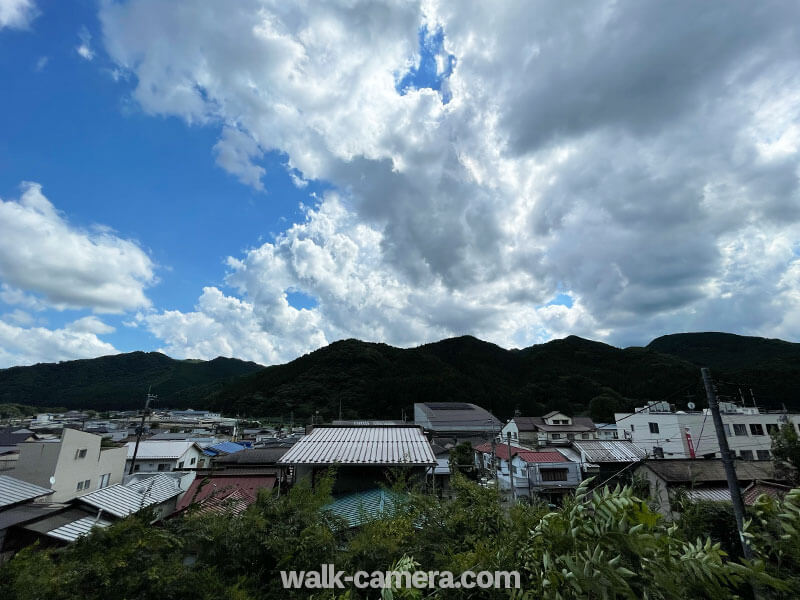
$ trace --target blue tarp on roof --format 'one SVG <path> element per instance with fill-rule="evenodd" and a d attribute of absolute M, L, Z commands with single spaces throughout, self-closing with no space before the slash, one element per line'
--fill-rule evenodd
<path fill-rule="evenodd" d="M 235 442 L 225 441 L 208 447 L 203 450 L 203 453 L 209 456 L 217 456 L 223 454 L 232 454 L 241 451 L 245 449 L 245 445 Z"/>

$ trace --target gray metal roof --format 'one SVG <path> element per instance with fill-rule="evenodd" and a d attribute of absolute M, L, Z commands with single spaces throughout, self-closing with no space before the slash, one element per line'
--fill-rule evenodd
<path fill-rule="evenodd" d="M 704 500 L 702 501 L 731 502 L 731 496 L 728 488 L 718 488 L 697 488 L 689 490 L 686 490 L 686 494 L 689 499 L 696 501 Z"/>
<path fill-rule="evenodd" d="M 584 456 L 584 462 L 600 463 L 619 462 L 637 462 L 646 458 L 646 452 L 631 442 L 623 440 L 605 441 L 591 441 L 575 440 L 573 443 L 574 447 Z"/>
<path fill-rule="evenodd" d="M 173 478 L 163 475 L 137 481 L 128 486 L 118 484 L 104 488 L 78 498 L 79 501 L 87 504 L 117 517 L 123 518 L 153 504 L 159 504 L 182 493 L 178 482 Z"/>
<path fill-rule="evenodd" d="M 184 455 L 191 447 L 197 445 L 193 442 L 189 441 L 146 440 L 140 442 L 137 453 L 136 460 L 159 459 L 177 459 Z M 127 460 L 132 459 L 136 442 L 127 442 Z"/>
<path fill-rule="evenodd" d="M 76 540 L 80 537 L 86 535 L 91 532 L 92 528 L 97 527 L 107 527 L 111 524 L 109 521 L 90 516 L 88 516 L 66 524 L 46 532 L 48 536 L 68 542 L 72 542 Z"/>
<path fill-rule="evenodd" d="M 279 460 L 277 464 L 305 464 L 312 465 L 351 464 L 392 465 L 434 465 L 436 460 L 428 441 L 419 427 L 390 427 L 317 427 L 308 435 L 302 438 Z"/>
<path fill-rule="evenodd" d="M 504 425 L 496 417 L 482 407 L 470 403 L 452 402 L 414 403 L 414 415 L 415 423 L 433 431 L 442 432 L 446 431 L 463 432 L 481 432 L 486 431 L 490 432 L 499 431 Z"/>
<path fill-rule="evenodd" d="M 0 507 L 8 506 L 46 495 L 52 494 L 53 490 L 34 485 L 16 478 L 5 475 L 0 475 Z"/>

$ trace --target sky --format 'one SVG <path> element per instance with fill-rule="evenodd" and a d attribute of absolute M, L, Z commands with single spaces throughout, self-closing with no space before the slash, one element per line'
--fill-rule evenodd
<path fill-rule="evenodd" d="M 228 356 L 269 364 L 283 363 L 342 338 L 356 338 L 408 347 L 466 333 L 512 349 L 574 334 L 620 346 L 643 345 L 661 334 L 689 331 L 722 331 L 800 341 L 800 25 L 797 2 L 531 1 L 465 4 L 424 0 L 344 0 L 327 2 L 106 0 L 0 0 L 0 368 L 144 350 L 186 359 Z"/>

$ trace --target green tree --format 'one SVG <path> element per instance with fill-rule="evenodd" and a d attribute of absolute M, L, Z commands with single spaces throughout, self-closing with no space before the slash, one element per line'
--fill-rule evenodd
<path fill-rule="evenodd" d="M 793 424 L 786 423 L 781 425 L 778 429 L 771 434 L 772 440 L 772 452 L 778 470 L 782 472 L 785 477 L 796 482 L 798 481 L 798 474 L 800 471 L 800 440 Z M 787 465 L 792 468 L 787 469 Z"/>
<path fill-rule="evenodd" d="M 475 458 L 475 454 L 471 444 L 468 442 L 462 442 L 450 450 L 449 462 L 451 473 L 458 472 L 472 479 L 476 478 L 477 474 L 474 462 Z"/>

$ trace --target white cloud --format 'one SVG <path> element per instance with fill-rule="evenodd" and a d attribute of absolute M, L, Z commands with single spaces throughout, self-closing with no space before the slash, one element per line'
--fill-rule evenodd
<path fill-rule="evenodd" d="M 78 34 L 79 36 L 80 42 L 75 51 L 84 59 L 88 61 L 92 61 L 95 55 L 95 53 L 91 45 L 92 36 L 84 26 Z"/>
<path fill-rule="evenodd" d="M 438 2 L 348 2 L 317 4 L 252 1 L 235 5 L 199 4 L 192 11 L 153 0 L 101 6 L 104 41 L 111 58 L 136 81 L 134 97 L 146 111 L 221 127 L 217 163 L 250 186 L 262 186 L 261 152 L 277 149 L 288 156 L 288 169 L 303 180 L 324 179 L 338 190 L 277 239 L 230 261 L 229 282 L 238 296 L 206 290 L 193 313 L 168 312 L 147 317 L 148 326 L 176 352 L 237 352 L 246 345 L 224 334 L 226 322 L 239 327 L 244 340 L 265 338 L 253 351 L 264 361 L 280 360 L 345 335 L 407 345 L 467 331 L 506 345 L 522 345 L 564 333 L 581 333 L 621 343 L 644 343 L 652 335 L 688 328 L 798 336 L 790 314 L 798 304 L 790 283 L 796 279 L 798 255 L 785 250 L 797 243 L 800 212 L 797 160 L 800 46 L 792 28 L 799 9 L 785 5 L 640 2 L 628 7 L 613 2 L 473 4 L 469 10 Z M 423 24 L 443 27 L 446 52 L 455 55 L 455 69 L 446 84 L 450 103 L 430 89 L 399 94 L 394 85 L 418 55 L 417 33 Z M 303 314 L 284 303 L 286 290 L 299 290 L 317 299 L 319 305 Z M 576 301 L 572 307 L 542 306 L 564 287 Z"/>
<path fill-rule="evenodd" d="M 87 330 L 87 322 L 82 319 L 59 329 L 49 329 L 42 327 L 22 327 L 11 323 L 4 319 L 0 319 L 0 369 L 17 365 L 26 365 L 42 362 L 54 362 L 119 353 L 113 346 L 99 339 L 95 332 Z M 97 321 L 93 328 L 108 331 Z"/>
<path fill-rule="evenodd" d="M 26 29 L 39 13 L 33 0 L 0 0 L 0 29 L 6 28 Z"/>
<path fill-rule="evenodd" d="M 135 242 L 118 237 L 105 227 L 92 232 L 82 230 L 70 225 L 43 194 L 39 184 L 26 183 L 20 199 L 0 202 L 0 299 L 9 304 L 18 304 L 31 308 L 89 308 L 96 312 L 119 312 L 151 305 L 144 289 L 154 282 L 154 265 L 148 256 Z"/>

